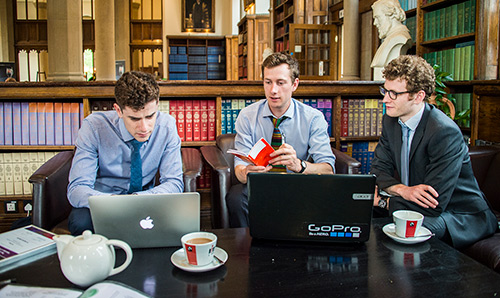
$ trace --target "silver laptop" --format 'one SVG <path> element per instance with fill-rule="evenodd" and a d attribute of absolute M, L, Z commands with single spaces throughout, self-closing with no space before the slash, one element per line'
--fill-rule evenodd
<path fill-rule="evenodd" d="M 133 195 L 118 195 L 90 196 L 89 201 L 91 215 L 96 235 L 100 234 L 110 239 L 117 239 L 125 241 L 133 248 L 166 247 L 181 246 L 180 238 L 184 234 L 200 230 L 200 193 L 192 192 L 190 193 Z"/>

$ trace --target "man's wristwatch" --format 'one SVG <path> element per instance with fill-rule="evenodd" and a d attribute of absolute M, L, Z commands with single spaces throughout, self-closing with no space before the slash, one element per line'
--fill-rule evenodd
<path fill-rule="evenodd" d="M 301 170 L 297 173 L 303 173 L 307 167 L 307 163 L 303 160 L 302 159 L 300 163 L 301 165 Z"/>
<path fill-rule="evenodd" d="M 378 203 L 378 207 L 385 209 L 387 209 L 388 205 L 388 203 L 389 197 L 385 196 L 381 196 L 379 201 Z"/>

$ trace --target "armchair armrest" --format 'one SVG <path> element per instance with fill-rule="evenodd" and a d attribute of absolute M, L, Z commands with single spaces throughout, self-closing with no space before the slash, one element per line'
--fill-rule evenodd
<path fill-rule="evenodd" d="M 212 176 L 212 222 L 214 228 L 229 228 L 229 218 L 225 198 L 231 186 L 231 169 L 223 154 L 220 149 L 215 146 L 204 146 L 200 148 L 203 157 L 211 167 L 214 173 Z"/>
<path fill-rule="evenodd" d="M 183 169 L 184 191 L 187 192 L 196 192 L 196 178 L 201 175 L 202 165 L 201 154 L 197 149 L 193 148 L 181 148 L 182 159 L 183 163 Z"/>
<path fill-rule="evenodd" d="M 336 157 L 335 164 L 336 173 L 339 174 L 356 174 L 360 173 L 361 163 L 355 159 L 344 153 L 332 147 L 333 152 Z"/>
<path fill-rule="evenodd" d="M 72 207 L 67 198 L 67 189 L 69 173 L 74 153 L 73 151 L 64 151 L 59 153 L 45 163 L 29 178 L 29 182 L 33 184 L 33 209 L 32 216 L 34 224 L 48 230 L 50 230 L 68 217 Z"/>

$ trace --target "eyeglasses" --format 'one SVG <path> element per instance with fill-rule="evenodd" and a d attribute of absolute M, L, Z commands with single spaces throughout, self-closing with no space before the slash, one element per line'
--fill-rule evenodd
<path fill-rule="evenodd" d="M 396 100 L 398 95 L 404 94 L 407 93 L 412 93 L 412 91 L 394 92 L 396 91 L 384 89 L 386 88 L 382 86 L 379 86 L 380 90 L 380 94 L 384 96 L 387 94 L 388 94 L 389 98 L 393 100 Z"/>

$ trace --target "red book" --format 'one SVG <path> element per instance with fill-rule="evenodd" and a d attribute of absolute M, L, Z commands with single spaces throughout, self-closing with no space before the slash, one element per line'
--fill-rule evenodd
<path fill-rule="evenodd" d="M 71 112 L 71 103 L 67 102 L 65 102 L 61 105 L 63 105 L 63 125 L 64 123 L 63 130 L 63 141 L 64 145 L 72 145 L 72 134 L 71 117 L 72 119 Z"/>
<path fill-rule="evenodd" d="M 209 100 L 208 103 L 208 140 L 210 141 L 214 141 L 215 139 L 216 130 L 215 119 L 215 100 Z"/>
<path fill-rule="evenodd" d="M 169 103 L 169 114 L 176 119 L 176 123 L 177 121 L 177 101 L 175 100 L 170 100 Z"/>
<path fill-rule="evenodd" d="M 347 137 L 348 135 L 348 114 L 349 100 L 347 99 L 342 99 L 341 110 L 341 137 Z"/>
<path fill-rule="evenodd" d="M 201 104 L 200 100 L 193 100 L 193 140 L 196 141 L 201 141 Z"/>
<path fill-rule="evenodd" d="M 70 142 L 74 145 L 76 142 L 77 137 L 79 128 L 80 128 L 80 106 L 78 102 L 72 102 L 71 105 L 71 139 L 73 140 Z"/>
<path fill-rule="evenodd" d="M 242 152 L 238 151 L 234 149 L 230 149 L 226 152 L 232 154 L 249 163 L 259 166 L 266 166 L 269 164 L 269 160 L 271 160 L 270 154 L 275 151 L 269 143 L 262 137 L 252 148 L 248 154 L 248 155 Z"/>
<path fill-rule="evenodd" d="M 193 101 L 191 100 L 187 100 L 183 103 L 185 103 L 185 141 L 193 141 Z"/>
<path fill-rule="evenodd" d="M 204 141 L 208 141 L 208 101 L 210 100 L 201 100 L 201 140 Z"/>
<path fill-rule="evenodd" d="M 177 122 L 177 127 L 179 136 L 181 139 L 181 141 L 186 141 L 185 134 L 185 105 L 184 100 L 177 100 L 177 118 L 176 116 Z"/>

